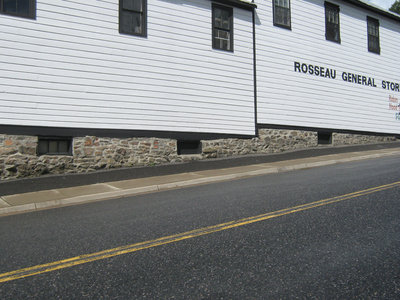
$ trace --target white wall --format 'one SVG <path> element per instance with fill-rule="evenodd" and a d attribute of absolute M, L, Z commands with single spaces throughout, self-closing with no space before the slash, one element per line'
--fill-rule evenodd
<path fill-rule="evenodd" d="M 354 130 L 389 133 L 400 133 L 400 118 L 396 120 L 396 111 L 389 109 L 389 95 L 400 100 L 400 92 L 384 90 L 381 86 L 382 79 L 400 84 L 400 72 L 398 61 L 400 50 L 400 22 L 379 15 L 341 1 L 329 1 L 340 6 L 340 24 L 341 44 L 325 40 L 325 25 L 324 0 L 291 0 L 292 31 L 273 26 L 272 1 L 257 1 L 257 23 L 256 27 L 257 45 L 258 123 L 310 127 Z M 374 17 L 380 21 L 380 41 L 381 55 L 368 52 L 366 16 Z M 337 71 L 336 80 L 294 71 L 294 62 L 298 62 L 331 68 Z M 343 81 L 341 72 L 349 72 L 375 78 L 376 88 Z"/>
<path fill-rule="evenodd" d="M 252 44 L 252 16 L 250 11 L 234 8 L 234 53 L 213 50 L 211 39 L 211 2 L 204 0 L 148 0 L 148 38 L 118 34 L 118 0 L 37 0 L 37 20 L 0 15 L 0 125 L 17 125 L 146 130 L 220 133 L 254 135 L 253 51 Z"/>

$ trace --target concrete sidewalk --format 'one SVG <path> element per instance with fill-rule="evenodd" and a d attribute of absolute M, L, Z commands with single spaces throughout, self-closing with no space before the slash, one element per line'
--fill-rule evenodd
<path fill-rule="evenodd" d="M 329 165 L 348 162 L 389 156 L 394 155 L 400 155 L 400 145 L 382 149 L 350 152 L 316 156 L 287 160 L 264 163 L 252 164 L 241 166 L 208 170 L 202 170 L 175 174 L 115 181 L 63 188 L 59 188 L 25 193 L 2 196 L 0 198 L 0 216 L 5 215 L 32 211 L 57 207 L 124 197 L 178 188 L 224 181 L 238 179 L 248 177 L 289 171 Z"/>

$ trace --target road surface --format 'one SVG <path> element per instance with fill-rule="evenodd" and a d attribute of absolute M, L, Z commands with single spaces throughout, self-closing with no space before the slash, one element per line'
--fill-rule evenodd
<path fill-rule="evenodd" d="M 235 299 L 322 298 L 343 299 L 356 298 L 395 299 L 400 297 L 400 156 L 384 158 L 250 178 L 82 205 L 49 210 L 0 218 L 0 299 L 7 299 L 161 299 Z"/>

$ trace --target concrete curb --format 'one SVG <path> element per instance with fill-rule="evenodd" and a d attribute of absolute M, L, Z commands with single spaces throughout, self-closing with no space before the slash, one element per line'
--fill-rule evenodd
<path fill-rule="evenodd" d="M 0 216 L 5 215 L 27 212 L 52 208 L 100 201 L 113 199 L 121 197 L 132 196 L 186 187 L 213 183 L 240 179 L 250 177 L 298 170 L 318 167 L 332 165 L 340 163 L 350 162 L 389 156 L 397 154 L 400 154 L 400 150 L 395 150 L 382 153 L 365 155 L 338 159 L 334 159 L 276 167 L 272 166 L 250 171 L 234 173 L 225 175 L 220 175 L 181 181 L 126 189 L 120 189 L 113 187 L 116 190 L 107 192 L 76 196 L 68 198 L 46 201 L 38 203 L 34 203 L 15 206 L 11 206 L 0 208 Z M 5 205 L 9 205 L 1 196 L 0 199 Z"/>

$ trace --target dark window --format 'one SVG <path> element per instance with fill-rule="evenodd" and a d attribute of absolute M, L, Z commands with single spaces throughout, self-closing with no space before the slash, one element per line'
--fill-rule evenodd
<path fill-rule="evenodd" d="M 368 51 L 380 54 L 380 50 L 379 31 L 379 21 L 376 19 L 369 17 L 367 17 L 368 37 Z"/>
<path fill-rule="evenodd" d="M 44 137 L 39 137 L 38 142 L 38 155 L 46 155 L 44 154 L 53 155 L 71 155 L 72 153 L 72 149 L 71 147 L 72 143 L 72 139 L 70 138 Z"/>
<path fill-rule="evenodd" d="M 233 9 L 229 7 L 222 6 L 213 4 L 212 7 L 212 45 L 214 49 L 217 49 L 229 51 L 233 51 Z"/>
<path fill-rule="evenodd" d="M 290 4 L 290 0 L 273 0 L 273 13 L 274 25 L 286 28 L 291 28 L 291 23 Z"/>
<path fill-rule="evenodd" d="M 201 154 L 202 149 L 201 142 L 197 140 L 194 141 L 180 140 L 177 143 L 177 149 L 178 155 L 193 154 Z"/>
<path fill-rule="evenodd" d="M 147 0 L 120 0 L 119 7 L 119 32 L 122 33 L 140 36 L 147 36 Z"/>
<path fill-rule="evenodd" d="M 332 142 L 332 133 L 330 132 L 318 132 L 318 144 L 331 144 Z"/>
<path fill-rule="evenodd" d="M 340 31 L 339 10 L 340 12 L 339 6 L 326 2 L 325 3 L 325 10 L 326 36 L 326 40 L 334 41 L 335 42 L 340 43 Z"/>
<path fill-rule="evenodd" d="M 36 16 L 36 0 L 0 0 L 0 13 L 10 15 L 28 18 L 35 18 Z"/>

